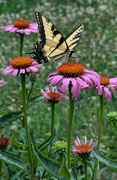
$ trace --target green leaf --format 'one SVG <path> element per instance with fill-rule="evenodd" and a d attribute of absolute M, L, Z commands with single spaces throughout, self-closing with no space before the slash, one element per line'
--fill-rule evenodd
<path fill-rule="evenodd" d="M 20 148 L 23 147 L 27 147 L 27 144 L 22 143 L 17 140 L 14 136 L 14 134 L 10 140 L 12 145 Z"/>
<path fill-rule="evenodd" d="M 55 127 L 53 135 L 51 136 L 38 147 L 38 150 L 43 150 L 49 146 L 49 145 L 54 143 L 54 141 L 55 143 L 57 139 L 58 140 L 59 133 L 60 127 L 60 123 L 58 123 Z"/>
<path fill-rule="evenodd" d="M 30 106 L 34 103 L 35 103 L 44 99 L 44 97 L 42 96 L 36 96 L 36 97 L 29 99 L 28 104 L 28 106 Z"/>
<path fill-rule="evenodd" d="M 21 112 L 13 112 L 8 114 L 7 114 L 1 117 L 0 118 L 0 127 L 2 127 L 6 125 L 6 123 L 9 123 L 15 120 L 15 121 L 20 118 L 23 117 L 23 113 Z"/>
<path fill-rule="evenodd" d="M 9 154 L 8 154 L 1 152 L 0 153 L 0 159 L 9 164 L 16 167 L 17 168 L 18 168 L 26 172 L 27 173 L 28 173 L 27 169 L 24 163 L 19 159 Z"/>
<path fill-rule="evenodd" d="M 26 133 L 25 127 L 24 129 L 23 127 L 20 131 L 20 136 L 24 143 L 27 144 Z"/>
<path fill-rule="evenodd" d="M 93 150 L 95 156 L 98 160 L 104 164 L 109 168 L 115 171 L 117 171 L 117 161 L 110 159 L 106 157 L 99 152 L 95 150 Z"/>
<path fill-rule="evenodd" d="M 58 173 L 59 169 L 60 169 L 60 165 L 58 163 L 51 159 L 47 157 L 39 151 L 38 150 L 34 144 L 33 139 L 31 142 L 33 150 L 35 154 L 39 161 L 42 165 L 48 172 L 59 180 L 67 180 L 67 178 L 65 177 L 60 176 Z"/>

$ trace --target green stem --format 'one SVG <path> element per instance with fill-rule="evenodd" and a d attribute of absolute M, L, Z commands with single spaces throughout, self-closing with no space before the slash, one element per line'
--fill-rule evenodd
<path fill-rule="evenodd" d="M 71 139 L 72 125 L 74 114 L 74 100 L 72 98 L 72 94 L 71 89 L 72 85 L 70 83 L 69 88 L 69 93 L 70 107 L 69 119 L 68 130 L 67 145 L 67 152 L 68 166 L 68 170 L 70 171 L 71 169 Z M 70 180 L 71 178 L 70 173 L 69 174 L 68 180 L 69 179 Z"/>
<path fill-rule="evenodd" d="M 101 138 L 102 127 L 103 121 L 103 93 L 100 97 L 100 117 L 99 122 L 98 135 L 98 141 L 97 150 L 99 151 L 100 148 Z M 99 162 L 97 159 L 95 162 L 92 178 L 92 180 L 95 180 L 98 169 L 98 166 Z"/>
<path fill-rule="evenodd" d="M 2 160 L 0 160 L 0 178 L 2 175 Z"/>
<path fill-rule="evenodd" d="M 26 136 L 27 142 L 29 153 L 29 157 L 30 171 L 30 180 L 34 180 L 33 167 L 33 166 L 32 151 L 30 139 L 28 130 L 27 115 L 27 108 L 26 95 L 26 91 L 25 80 L 25 76 L 26 78 L 25 74 L 21 74 L 21 78 L 22 90 L 23 106 L 24 118 L 24 127 L 26 131 Z"/>
<path fill-rule="evenodd" d="M 54 132 L 54 115 L 55 103 L 51 103 L 52 111 L 52 115 L 51 128 L 51 136 Z"/>
<path fill-rule="evenodd" d="M 27 104 L 28 102 L 33 89 L 34 83 L 33 81 L 31 84 L 31 87 L 27 97 Z"/>
<path fill-rule="evenodd" d="M 24 35 L 25 34 L 20 34 L 20 56 L 22 56 L 23 48 Z"/>
<path fill-rule="evenodd" d="M 85 180 L 88 180 L 87 167 L 87 162 L 88 161 L 84 160 L 84 166 L 85 176 Z"/>
<path fill-rule="evenodd" d="M 100 97 L 100 118 L 99 122 L 98 135 L 98 147 L 97 147 L 99 151 L 101 139 L 102 126 L 103 122 L 103 93 Z"/>

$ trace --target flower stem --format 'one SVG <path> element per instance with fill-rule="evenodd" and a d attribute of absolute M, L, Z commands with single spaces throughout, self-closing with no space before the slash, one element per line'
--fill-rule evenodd
<path fill-rule="evenodd" d="M 85 180 L 88 180 L 87 167 L 87 162 L 88 161 L 84 160 L 84 166 L 85 176 Z"/>
<path fill-rule="evenodd" d="M 103 122 L 103 93 L 100 97 L 100 118 L 99 123 L 98 136 L 98 147 L 97 147 L 99 151 L 101 139 L 102 126 Z"/>
<path fill-rule="evenodd" d="M 20 34 L 20 56 L 22 56 L 23 48 L 23 46 L 24 34 Z"/>
<path fill-rule="evenodd" d="M 29 134 L 28 128 L 27 117 L 27 108 L 26 95 L 26 91 L 25 80 L 25 76 L 26 78 L 25 74 L 21 74 L 21 78 L 22 90 L 23 106 L 24 118 L 24 127 L 26 131 L 26 136 L 27 142 L 29 153 L 29 157 L 30 171 L 30 180 L 33 180 L 34 178 L 33 170 L 33 166 L 32 151 L 31 144 Z"/>
<path fill-rule="evenodd" d="M 0 160 L 0 178 L 2 175 L 2 160 Z"/>
<path fill-rule="evenodd" d="M 71 139 L 72 125 L 74 114 L 74 100 L 72 99 L 72 95 L 71 88 L 72 86 L 70 82 L 69 89 L 69 93 L 70 107 L 69 119 L 68 130 L 67 145 L 67 152 L 68 166 L 68 171 L 72 170 L 71 169 Z M 71 179 L 70 172 L 69 175 L 68 179 L 70 180 Z"/>
<path fill-rule="evenodd" d="M 103 120 L 103 95 L 104 94 L 100 95 L 100 117 L 99 122 L 98 135 L 98 142 L 97 149 L 98 151 L 100 147 L 101 137 L 102 128 Z M 93 180 L 95 180 L 97 172 L 98 172 L 98 167 L 99 161 L 96 159 L 93 172 L 92 179 Z"/>
<path fill-rule="evenodd" d="M 54 115 L 55 103 L 51 103 L 52 112 L 52 116 L 51 127 L 51 136 L 54 132 Z"/>

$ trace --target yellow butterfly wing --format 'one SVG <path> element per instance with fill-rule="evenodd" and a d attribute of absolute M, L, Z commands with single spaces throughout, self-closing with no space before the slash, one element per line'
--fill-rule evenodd
<path fill-rule="evenodd" d="M 40 41 L 41 51 L 43 54 L 43 56 L 47 58 L 49 62 L 51 60 L 56 60 L 61 59 L 61 58 L 64 54 L 64 53 L 67 49 L 68 48 L 66 42 L 64 38 L 57 28 L 55 26 L 48 18 L 44 16 L 39 13 L 35 13 L 37 22 L 39 27 L 39 31 L 41 42 Z"/>
<path fill-rule="evenodd" d="M 72 30 L 72 31 L 65 39 L 60 32 L 56 27 L 47 17 L 40 14 L 41 13 L 36 12 L 35 14 L 39 29 L 40 38 L 41 42 L 37 41 L 34 45 L 33 53 L 33 58 L 37 60 L 39 64 L 40 63 L 45 62 L 45 63 L 52 60 L 56 61 L 59 60 L 68 60 L 71 56 L 72 58 L 72 53 L 74 52 L 77 45 L 82 35 L 83 29 L 83 25 L 80 24 Z"/>

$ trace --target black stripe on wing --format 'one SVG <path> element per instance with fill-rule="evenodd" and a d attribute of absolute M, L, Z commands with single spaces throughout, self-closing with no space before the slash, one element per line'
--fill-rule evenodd
<path fill-rule="evenodd" d="M 80 39 L 82 35 L 83 31 L 83 29 L 84 29 L 82 24 L 77 25 L 68 35 L 67 35 L 65 39 L 70 51 L 75 51 L 76 46 L 77 46 Z"/>

